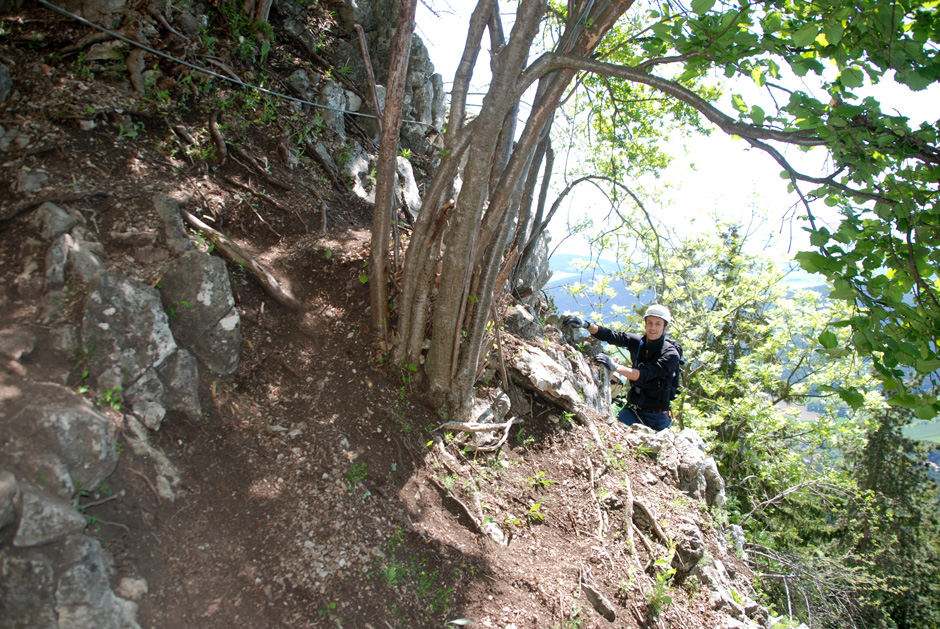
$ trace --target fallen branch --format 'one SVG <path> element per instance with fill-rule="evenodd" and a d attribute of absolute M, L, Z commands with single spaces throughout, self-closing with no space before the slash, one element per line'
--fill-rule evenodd
<path fill-rule="evenodd" d="M 589 584 L 587 580 L 587 575 L 583 567 L 580 572 L 579 585 L 596 611 L 608 621 L 613 622 L 616 620 L 616 615 L 615 608 L 601 592 Z"/>
<path fill-rule="evenodd" d="M 590 472 L 590 476 L 591 494 L 594 499 L 599 521 L 598 532 L 598 536 L 602 541 L 604 538 L 604 533 L 606 526 L 606 521 L 602 507 L 596 493 L 595 471 L 594 470 L 593 463 L 590 457 L 587 457 L 587 462 Z"/>
<path fill-rule="evenodd" d="M 263 165 L 259 163 L 257 159 L 251 155 L 240 145 L 234 144 L 232 147 L 234 151 L 254 169 L 257 174 L 270 184 L 285 190 L 291 190 L 290 186 L 276 179 L 268 173 Z"/>
<path fill-rule="evenodd" d="M 205 57 L 206 62 L 215 66 L 223 71 L 227 75 L 239 83 L 245 83 L 239 75 L 231 68 L 216 58 L 212 57 Z"/>
<path fill-rule="evenodd" d="M 817 481 L 806 481 L 789 488 L 773 497 L 758 504 L 747 514 L 740 520 L 739 525 L 742 525 L 759 510 L 760 510 L 767 506 L 771 505 L 789 495 L 796 492 L 805 487 L 817 484 Z"/>
<path fill-rule="evenodd" d="M 464 512 L 472 522 L 477 531 L 481 534 L 487 535 L 491 539 L 501 545 L 506 545 L 505 536 L 500 528 L 494 523 L 485 523 L 472 512 L 466 504 L 465 504 L 448 490 L 433 476 L 429 476 L 430 481 L 446 496 L 452 499 L 462 508 Z"/>
<path fill-rule="evenodd" d="M 107 497 L 100 500 L 82 505 L 79 506 L 84 509 L 95 507 L 113 500 L 119 499 L 124 497 L 124 490 L 117 494 L 113 494 Z"/>
<path fill-rule="evenodd" d="M 132 468 L 128 468 L 129 471 L 143 479 L 149 487 L 154 494 L 156 498 L 158 506 L 162 506 L 162 502 L 160 496 L 156 489 L 148 477 Z"/>
<path fill-rule="evenodd" d="M 281 210 L 288 213 L 292 213 L 291 209 L 265 193 L 261 192 L 247 184 L 245 184 L 232 177 L 227 176 L 223 176 L 223 180 L 234 186 L 244 189 L 259 197 Z"/>
<path fill-rule="evenodd" d="M 215 248 L 237 264 L 243 265 L 245 269 L 262 287 L 269 294 L 281 305 L 291 310 L 300 310 L 300 303 L 287 286 L 283 286 L 269 271 L 257 262 L 232 241 L 188 212 L 181 209 L 181 214 L 188 223 L 196 229 L 204 232 L 209 240 L 214 243 Z"/>
<path fill-rule="evenodd" d="M 623 480 L 626 496 L 624 503 L 624 512 L 625 510 L 624 520 L 626 524 L 625 528 L 628 544 L 634 555 L 636 555 L 632 521 L 634 509 L 634 497 L 630 480 L 629 475 L 624 475 Z"/>
<path fill-rule="evenodd" d="M 525 422 L 520 418 L 515 418 L 507 422 L 500 424 L 485 424 L 474 422 L 448 422 L 438 427 L 437 430 L 456 430 L 468 433 L 490 432 L 498 430 L 504 430 L 503 434 L 496 444 L 483 446 L 477 446 L 473 444 L 467 444 L 474 452 L 490 452 L 498 450 L 507 441 L 510 429 L 515 424 Z"/>
<path fill-rule="evenodd" d="M 603 452 L 607 452 L 607 448 L 602 439 L 597 428 L 596 424 L 590 414 L 584 408 L 578 408 L 573 414 L 576 419 L 584 426 L 588 428 L 595 442 Z"/>
<path fill-rule="evenodd" d="M 470 443 L 470 447 L 476 452 L 490 452 L 498 450 L 507 441 L 510 429 L 515 422 L 507 422 L 505 431 L 502 436 L 497 442 L 496 444 L 485 446 L 477 446 Z"/>
<path fill-rule="evenodd" d="M 631 522 L 630 524 L 631 528 L 637 535 L 640 539 L 643 545 L 652 561 L 653 554 L 653 550 L 652 546 L 645 536 L 635 523 Z"/>
<path fill-rule="evenodd" d="M 311 148 L 311 153 L 314 159 L 322 168 L 326 173 L 328 177 L 331 181 L 335 189 L 341 192 L 346 192 L 345 188 L 331 166 L 320 153 L 316 150 L 316 146 L 314 142 L 308 138 L 304 141 Z"/>

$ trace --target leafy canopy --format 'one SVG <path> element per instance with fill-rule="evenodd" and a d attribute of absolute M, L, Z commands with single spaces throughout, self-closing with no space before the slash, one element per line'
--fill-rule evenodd
<path fill-rule="evenodd" d="M 940 82 L 940 18 L 937 1 L 841 0 L 742 2 L 694 0 L 688 5 L 670 2 L 632 6 L 591 59 L 565 58 L 562 62 L 594 74 L 583 81 L 594 90 L 593 132 L 610 146 L 598 151 L 597 165 L 614 176 L 655 171 L 667 160 L 651 142 L 666 124 L 705 125 L 695 113 L 775 158 L 802 205 L 813 248 L 796 256 L 803 269 L 824 276 L 834 288 L 832 296 L 849 306 L 838 325 L 851 332 L 834 346 L 832 332 L 818 339 L 828 350 L 846 349 L 846 342 L 870 359 L 893 405 L 911 408 L 918 419 L 938 415 L 940 311 L 940 155 L 937 122 L 915 123 L 900 113 L 883 111 L 878 99 L 865 95 L 872 85 L 892 82 L 900 89 L 924 90 Z M 754 83 L 758 95 L 732 94 L 730 115 L 717 107 L 713 85 L 716 73 Z M 784 155 L 786 145 L 828 150 L 828 171 L 822 174 L 803 172 Z M 841 384 L 834 389 L 852 406 L 865 402 L 861 390 Z M 839 212 L 840 222 L 830 228 L 817 219 L 820 203 Z M 911 386 L 913 376 L 924 376 L 917 388 Z"/>

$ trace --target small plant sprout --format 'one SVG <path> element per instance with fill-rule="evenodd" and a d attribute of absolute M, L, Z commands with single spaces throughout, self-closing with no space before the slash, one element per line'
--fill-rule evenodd
<path fill-rule="evenodd" d="M 368 475 L 365 463 L 352 463 L 346 475 L 350 484 L 349 487 L 350 491 L 355 486 L 362 482 Z"/>
<path fill-rule="evenodd" d="M 529 509 L 526 515 L 527 518 L 530 523 L 540 523 L 544 521 L 544 515 L 541 511 L 541 503 L 534 503 Z"/>
<path fill-rule="evenodd" d="M 121 394 L 122 388 L 119 386 L 103 391 L 97 402 L 97 406 L 107 406 L 115 410 L 120 410 L 122 406 L 122 398 Z"/>
<path fill-rule="evenodd" d="M 543 488 L 547 486 L 556 482 L 546 477 L 546 473 L 543 471 L 538 471 L 534 477 L 526 479 L 528 486 L 532 487 L 536 487 Z"/>

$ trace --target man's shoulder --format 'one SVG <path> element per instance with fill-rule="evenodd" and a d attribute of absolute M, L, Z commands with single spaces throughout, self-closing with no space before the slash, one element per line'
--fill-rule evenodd
<path fill-rule="evenodd" d="M 681 343 L 677 340 L 671 337 L 664 337 L 664 348 L 671 348 L 680 353 L 684 350 L 683 349 Z"/>
<path fill-rule="evenodd" d="M 665 337 L 662 349 L 662 354 L 667 355 L 674 355 L 681 359 L 683 350 L 681 344 L 676 340 L 669 337 Z"/>

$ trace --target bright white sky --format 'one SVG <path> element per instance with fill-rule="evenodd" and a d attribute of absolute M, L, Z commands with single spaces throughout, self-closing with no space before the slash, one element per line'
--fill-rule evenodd
<path fill-rule="evenodd" d="M 661 207 L 646 207 L 656 216 L 673 227 L 685 226 L 689 229 L 706 230 L 710 223 L 702 224 L 715 209 L 728 219 L 750 220 L 752 206 L 760 207 L 766 214 L 765 233 L 772 238 L 771 251 L 776 257 L 787 258 L 809 243 L 801 228 L 802 222 L 785 220 L 797 199 L 787 192 L 787 182 L 779 177 L 781 169 L 770 156 L 716 130 L 712 135 L 674 143 L 668 149 L 676 159 L 662 175 L 659 182 L 666 190 Z M 428 48 L 431 60 L 447 86 L 452 82 L 466 38 L 469 16 L 475 3 L 464 0 L 434 0 L 435 16 L 419 1 L 417 20 L 417 32 Z M 883 111 L 900 110 L 916 124 L 923 120 L 936 120 L 939 90 L 912 92 L 904 86 L 879 87 L 873 94 L 881 101 Z M 821 174 L 825 154 L 817 149 L 808 155 L 791 146 L 786 152 L 787 158 L 798 168 L 809 174 Z M 589 186 L 585 186 L 580 194 L 571 196 L 571 204 L 558 213 L 570 212 L 574 221 L 580 212 L 593 210 L 594 216 L 608 211 L 602 197 L 592 203 L 588 194 Z M 472 86 L 481 94 L 485 91 L 488 79 L 488 60 L 480 60 Z M 732 91 L 743 92 L 748 103 L 753 103 L 756 98 L 753 84 L 725 86 L 729 102 Z M 559 217 L 550 227 L 553 248 L 566 231 L 564 227 L 567 217 Z M 585 243 L 571 240 L 561 245 L 559 252 L 586 253 Z M 504 14 L 516 7 L 510 2 L 504 9 Z M 814 208 L 818 218 L 827 218 L 818 214 L 826 209 Z M 734 111 L 728 104 L 723 110 L 733 115 Z M 503 15 L 508 22 L 511 15 Z"/>

